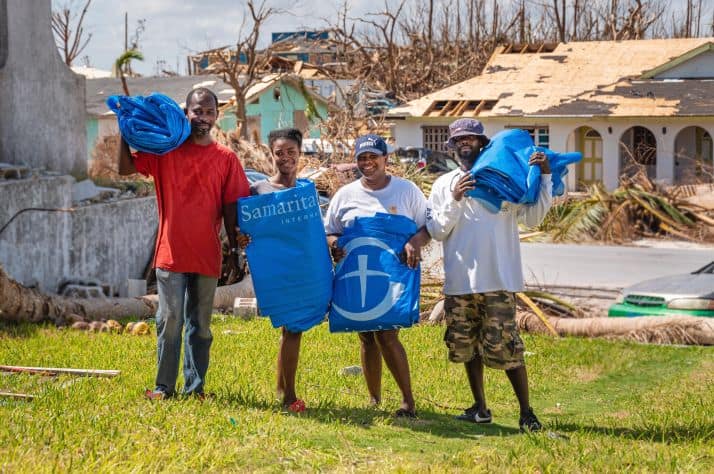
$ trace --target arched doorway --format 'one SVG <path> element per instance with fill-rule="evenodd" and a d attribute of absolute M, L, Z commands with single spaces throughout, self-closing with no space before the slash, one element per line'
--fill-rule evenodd
<path fill-rule="evenodd" d="M 710 183 L 714 181 L 714 174 L 713 149 L 712 136 L 703 128 L 696 126 L 691 126 L 685 128 L 678 133 L 675 139 L 674 172 L 674 184 L 687 184 Z"/>
<path fill-rule="evenodd" d="M 640 126 L 635 126 L 626 130 L 621 137 L 620 142 L 619 153 L 620 175 L 632 176 L 640 170 L 644 168 L 648 177 L 652 179 L 656 178 L 656 170 L 657 148 L 655 136 L 651 131 L 644 127 Z"/>
<path fill-rule="evenodd" d="M 575 149 L 582 153 L 582 160 L 577 164 L 576 171 L 577 189 L 582 189 L 587 187 L 596 183 L 601 183 L 603 179 L 603 153 L 602 138 L 600 133 L 590 127 L 582 126 L 574 131 L 575 145 Z"/>

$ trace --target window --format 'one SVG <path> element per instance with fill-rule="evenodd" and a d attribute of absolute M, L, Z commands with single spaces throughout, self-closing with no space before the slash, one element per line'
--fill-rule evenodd
<path fill-rule="evenodd" d="M 549 147 L 549 128 L 546 126 L 539 126 L 508 126 L 505 128 L 512 129 L 521 129 L 527 131 L 533 140 L 536 146 Z"/>
<path fill-rule="evenodd" d="M 449 131 L 448 130 L 448 126 L 422 126 L 423 136 L 423 147 L 433 151 L 448 152 L 445 142 L 448 140 Z"/>

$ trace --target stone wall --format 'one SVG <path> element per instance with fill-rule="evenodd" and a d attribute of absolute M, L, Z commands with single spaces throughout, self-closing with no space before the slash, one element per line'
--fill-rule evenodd
<path fill-rule="evenodd" d="M 5 229 L 0 235 L 0 263 L 8 274 L 21 283 L 27 286 L 37 286 L 43 291 L 55 292 L 62 275 L 69 274 L 69 249 L 71 221 L 70 213 L 58 212 L 29 211 L 19 215 Z M 0 181 L 0 227 L 4 226 L 18 211 L 29 208 L 69 208 L 71 204 L 73 178 L 69 176 L 59 176 Z"/>
<path fill-rule="evenodd" d="M 153 197 L 119 200 L 77 207 L 72 213 L 33 211 L 21 213 L 0 235 L 0 264 L 11 277 L 27 286 L 36 286 L 45 292 L 55 292 L 62 279 L 68 277 L 95 278 L 111 286 L 114 293 L 126 296 L 127 278 L 140 278 L 153 252 L 154 236 L 158 223 L 156 201 Z M 0 181 L 0 227 L 4 226 L 19 210 L 30 208 L 68 208 L 72 205 L 71 198 L 74 179 L 69 176 L 54 176 Z"/>
<path fill-rule="evenodd" d="M 128 199 L 80 207 L 72 216 L 70 259 L 70 270 L 73 275 L 95 278 L 112 285 L 112 291 L 124 297 L 127 293 L 127 278 L 143 278 L 142 272 L 153 255 L 153 244 L 158 222 L 156 200 L 154 196 L 144 198 Z"/>

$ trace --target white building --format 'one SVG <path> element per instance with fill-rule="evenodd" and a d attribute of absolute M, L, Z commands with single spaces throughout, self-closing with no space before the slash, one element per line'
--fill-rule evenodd
<path fill-rule="evenodd" d="M 459 117 L 473 117 L 483 122 L 487 136 L 507 128 L 522 128 L 530 131 L 536 143 L 560 152 L 581 150 L 584 159 L 571 169 L 567 179 L 570 191 L 595 182 L 603 182 L 608 190 L 617 187 L 619 178 L 633 161 L 645 166 L 649 176 L 663 183 L 684 184 L 712 181 L 714 121 L 714 38 L 581 42 L 518 48 L 510 46 L 500 47 L 485 66 L 481 75 L 425 96 L 389 111 L 387 118 L 395 123 L 393 133 L 398 146 L 417 146 L 444 151 L 448 124 Z"/>

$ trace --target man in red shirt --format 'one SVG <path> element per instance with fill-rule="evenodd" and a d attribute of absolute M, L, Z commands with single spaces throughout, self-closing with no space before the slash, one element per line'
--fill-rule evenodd
<path fill-rule="evenodd" d="M 145 391 L 148 399 L 162 399 L 174 395 L 180 356 L 182 332 L 184 324 L 184 394 L 194 394 L 202 397 L 212 338 L 210 324 L 214 294 L 221 267 L 220 223 L 223 219 L 232 254 L 231 265 L 236 265 L 238 249 L 236 242 L 236 208 L 238 198 L 249 195 L 249 184 L 238 158 L 232 150 L 215 142 L 209 132 L 218 117 L 218 105 L 216 95 L 207 88 L 192 89 L 186 99 L 186 114 L 191 126 L 191 135 L 180 147 L 161 156 L 143 152 L 131 153 L 128 143 L 122 138 L 119 154 L 119 174 L 126 175 L 138 172 L 147 176 L 152 176 L 155 184 L 159 215 L 159 223 L 154 261 L 159 297 L 159 307 L 156 315 L 158 344 L 158 370 L 154 389 Z"/>

